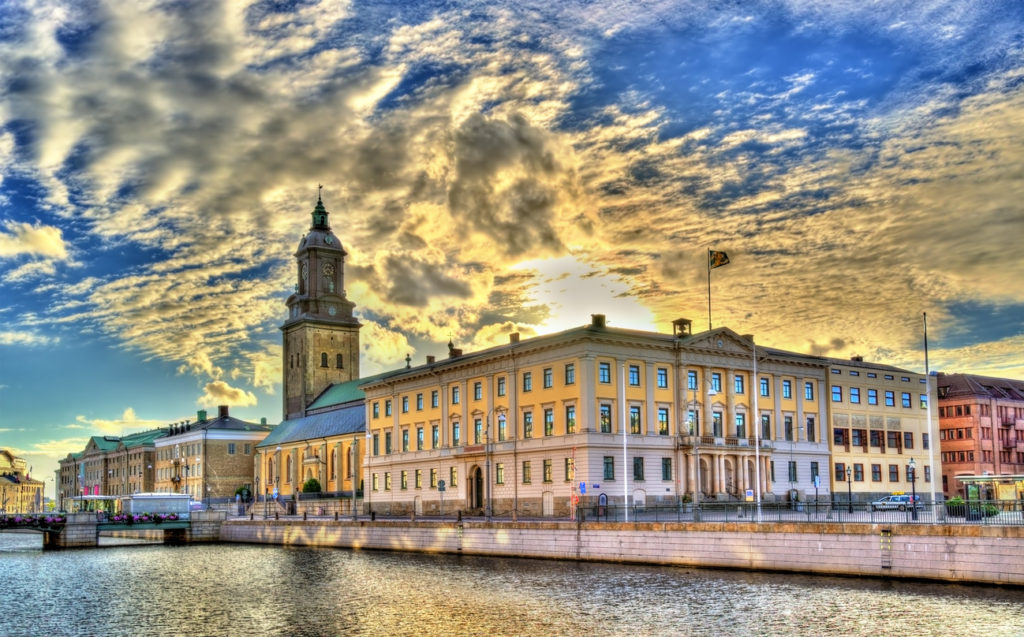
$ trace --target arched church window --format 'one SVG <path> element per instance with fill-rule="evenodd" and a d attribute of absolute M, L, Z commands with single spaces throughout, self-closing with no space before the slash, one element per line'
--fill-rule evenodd
<path fill-rule="evenodd" d="M 321 353 L 321 367 L 328 367 L 328 356 L 326 352 Z"/>
<path fill-rule="evenodd" d="M 286 459 L 286 464 L 285 479 L 286 483 L 291 483 L 292 467 L 291 456 L 289 455 Z"/>
<path fill-rule="evenodd" d="M 343 368 L 343 358 L 342 354 L 337 354 L 336 357 L 336 367 L 339 369 Z"/>
<path fill-rule="evenodd" d="M 271 458 L 268 462 L 268 476 L 267 487 L 274 482 L 274 462 Z"/>

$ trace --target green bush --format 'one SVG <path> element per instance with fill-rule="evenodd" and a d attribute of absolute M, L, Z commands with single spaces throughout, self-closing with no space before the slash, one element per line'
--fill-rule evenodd
<path fill-rule="evenodd" d="M 999 509 L 995 505 L 985 504 L 982 510 L 983 514 L 987 517 L 991 517 L 995 516 L 999 514 Z"/>
<path fill-rule="evenodd" d="M 966 515 L 966 508 L 963 499 L 957 496 L 947 499 L 946 504 L 947 514 L 950 516 L 961 517 Z"/>
<path fill-rule="evenodd" d="M 321 491 L 321 486 L 318 480 L 314 478 L 310 478 L 303 484 L 302 491 L 305 493 L 312 493 Z"/>

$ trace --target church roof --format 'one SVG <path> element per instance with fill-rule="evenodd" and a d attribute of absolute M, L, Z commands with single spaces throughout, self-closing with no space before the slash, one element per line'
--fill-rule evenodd
<path fill-rule="evenodd" d="M 342 383 L 333 384 L 323 391 L 307 408 L 307 413 L 357 400 L 363 400 L 365 395 L 360 387 L 365 384 L 385 378 L 406 371 L 402 370 L 394 370 Z"/>
<path fill-rule="evenodd" d="M 364 403 L 361 399 L 338 408 L 302 417 L 289 419 L 282 422 L 261 442 L 257 444 L 258 448 L 272 447 L 281 444 L 362 432 L 365 431 L 365 412 Z"/>

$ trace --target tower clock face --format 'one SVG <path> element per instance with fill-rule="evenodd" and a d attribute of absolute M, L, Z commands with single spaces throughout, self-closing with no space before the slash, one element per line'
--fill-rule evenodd
<path fill-rule="evenodd" d="M 333 278 L 335 272 L 334 267 L 332 263 L 324 263 L 323 268 L 323 275 L 329 278 Z"/>
<path fill-rule="evenodd" d="M 333 316 L 336 314 L 337 310 L 335 305 L 333 304 L 329 304 L 327 308 L 329 315 Z"/>
<path fill-rule="evenodd" d="M 301 266 L 301 277 L 304 282 L 308 279 L 308 263 L 303 262 Z"/>

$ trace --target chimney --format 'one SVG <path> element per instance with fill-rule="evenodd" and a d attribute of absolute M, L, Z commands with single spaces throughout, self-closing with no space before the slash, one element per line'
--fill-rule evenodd
<path fill-rule="evenodd" d="M 198 422 L 202 422 L 206 421 L 207 417 L 207 412 L 204 410 L 198 410 L 197 413 L 197 420 Z"/>
<path fill-rule="evenodd" d="M 436 360 L 434 355 L 429 355 L 427 356 L 426 357 L 426 363 L 429 364 L 434 364 Z"/>
<path fill-rule="evenodd" d="M 227 418 L 229 415 L 229 407 L 226 405 L 222 405 L 218 407 L 218 418 Z"/>
<path fill-rule="evenodd" d="M 863 362 L 863 356 L 859 355 L 854 355 L 852 356 L 851 357 L 851 361 L 858 362 Z"/>
<path fill-rule="evenodd" d="M 449 352 L 449 358 L 454 358 L 462 356 L 463 352 L 461 348 L 451 348 Z"/>
<path fill-rule="evenodd" d="M 512 344 L 519 343 L 520 339 L 520 334 L 517 332 L 513 333 L 509 333 L 509 342 Z"/>
<path fill-rule="evenodd" d="M 747 340 L 753 341 L 754 337 L 754 335 L 752 334 L 743 334 L 742 337 L 743 338 Z"/>
<path fill-rule="evenodd" d="M 605 328 L 606 324 L 606 319 L 604 314 L 592 314 L 592 327 L 599 328 Z"/>
<path fill-rule="evenodd" d="M 267 419 L 266 417 L 262 417 L 260 423 L 262 425 L 267 425 Z"/>

